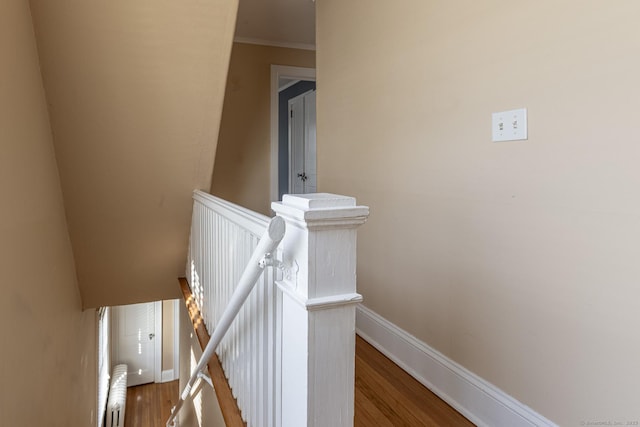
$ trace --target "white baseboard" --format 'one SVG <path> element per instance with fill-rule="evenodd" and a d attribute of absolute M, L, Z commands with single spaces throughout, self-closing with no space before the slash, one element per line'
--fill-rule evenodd
<path fill-rule="evenodd" d="M 161 382 L 163 383 L 175 380 L 176 379 L 174 376 L 174 369 L 170 369 L 168 370 L 163 370 L 161 374 Z"/>
<path fill-rule="evenodd" d="M 555 423 L 547 419 L 486 381 L 461 366 L 364 306 L 359 304 L 356 313 L 356 329 L 358 334 L 476 425 L 480 427 L 530 427 L 534 426 L 557 427 Z"/>

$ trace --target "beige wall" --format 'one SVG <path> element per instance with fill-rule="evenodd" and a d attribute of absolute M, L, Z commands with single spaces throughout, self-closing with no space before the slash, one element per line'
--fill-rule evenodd
<path fill-rule="evenodd" d="M 234 43 L 231 58 L 215 166 L 213 174 L 211 193 L 256 211 L 269 215 L 270 211 L 270 68 L 271 64 L 314 68 L 315 64 L 315 52 L 306 50 L 271 47 L 239 43 Z"/>
<path fill-rule="evenodd" d="M 640 26 L 640 3 L 629 0 L 611 2 L 577 1 L 508 2 L 503 0 L 438 2 L 419 0 L 362 2 L 338 0 L 317 1 L 318 154 L 319 190 L 352 195 L 371 207 L 371 219 L 360 231 L 358 284 L 366 305 L 560 425 L 575 426 L 582 420 L 640 420 L 640 334 L 640 286 L 640 225 L 638 117 L 640 110 Z M 491 113 L 519 107 L 529 108 L 529 141 L 491 143 Z"/>
<path fill-rule="evenodd" d="M 95 310 L 82 311 L 75 273 L 73 257 L 65 220 L 63 204 L 38 60 L 35 38 L 28 3 L 20 0 L 0 1 L 0 190 L 3 200 L 0 210 L 0 269 L 2 273 L 0 305 L 0 424 L 10 426 L 95 426 L 96 394 L 96 371 Z"/>
<path fill-rule="evenodd" d="M 198 393 L 192 393 L 193 398 L 186 400 L 179 416 L 179 424 L 192 427 L 225 427 L 224 420 L 214 390 L 203 381 L 201 383 L 202 387 Z M 192 373 L 200 359 L 202 352 L 186 308 L 185 304 L 181 303 L 178 315 L 180 316 L 180 381 L 180 392 L 182 393 Z"/>
<path fill-rule="evenodd" d="M 208 189 L 210 184 L 238 0 L 214 0 L 205 2 L 145 1 L 127 1 L 31 0 L 32 7 L 66 211 L 84 306 L 117 305 L 179 297 L 176 278 L 184 274 L 193 189 Z"/>
<path fill-rule="evenodd" d="M 162 370 L 169 370 L 173 369 L 174 357 L 174 301 L 172 300 L 162 301 Z"/>

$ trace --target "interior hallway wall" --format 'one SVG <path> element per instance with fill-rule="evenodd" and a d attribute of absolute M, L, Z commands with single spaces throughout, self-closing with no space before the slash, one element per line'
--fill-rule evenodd
<path fill-rule="evenodd" d="M 640 153 L 638 115 L 640 108 L 640 2 L 544 1 L 528 2 L 455 0 L 447 2 L 426 0 L 379 1 L 321 0 L 317 2 L 317 80 L 318 181 L 320 190 L 350 195 L 372 208 L 369 222 L 359 230 L 358 283 L 365 305 L 558 424 L 568 427 L 595 420 L 640 421 L 640 333 L 640 285 L 640 196 Z M 529 141 L 491 143 L 491 113 L 520 107 L 529 108 Z"/>
<path fill-rule="evenodd" d="M 174 359 L 174 335 L 176 332 L 174 326 L 175 325 L 174 316 L 178 314 L 174 312 L 174 300 L 162 301 L 162 370 L 164 371 L 173 369 Z"/>
<path fill-rule="evenodd" d="M 266 215 L 270 215 L 270 106 L 271 64 L 315 68 L 315 51 L 234 43 L 232 52 L 215 163 L 211 189 L 212 194 Z"/>
<path fill-rule="evenodd" d="M 91 426 L 96 424 L 97 374 L 96 369 L 96 315 L 94 310 L 82 311 L 57 168 L 29 4 L 22 0 L 3 0 L 0 4 L 0 193 L 3 199 L 0 211 L 0 293 L 0 424 L 8 426 Z"/>

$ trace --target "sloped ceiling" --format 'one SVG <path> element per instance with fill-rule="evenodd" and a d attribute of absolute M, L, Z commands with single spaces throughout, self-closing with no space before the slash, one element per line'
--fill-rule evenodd
<path fill-rule="evenodd" d="M 192 189 L 209 189 L 237 10 L 237 0 L 210 0 L 206 2 L 178 2 L 171 0 L 136 1 L 32 0 L 31 5 L 66 211 L 83 305 L 88 308 L 177 297 L 176 277 L 184 275 L 190 222 Z"/>
<path fill-rule="evenodd" d="M 238 15 L 236 34 L 238 41 L 251 41 L 279 45 L 279 44 L 298 47 L 311 48 L 315 47 L 315 2 L 311 0 L 240 0 Z"/>

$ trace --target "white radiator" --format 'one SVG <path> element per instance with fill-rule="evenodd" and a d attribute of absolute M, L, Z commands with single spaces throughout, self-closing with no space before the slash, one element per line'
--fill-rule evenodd
<path fill-rule="evenodd" d="M 114 367 L 111 382 L 107 404 L 107 417 L 105 427 L 124 427 L 124 420 L 126 404 L 127 384 L 127 372 L 128 368 L 126 364 L 121 364 Z"/>

